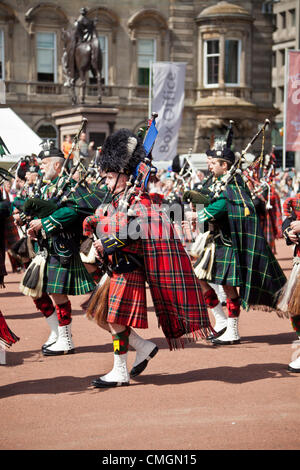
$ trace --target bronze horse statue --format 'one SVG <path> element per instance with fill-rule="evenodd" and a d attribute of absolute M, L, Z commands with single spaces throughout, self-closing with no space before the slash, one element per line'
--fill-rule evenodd
<path fill-rule="evenodd" d="M 97 36 L 95 35 L 88 41 L 81 42 L 76 39 L 76 30 L 73 26 L 70 30 L 62 30 L 62 38 L 64 45 L 64 50 L 62 60 L 63 72 L 66 78 L 65 86 L 71 88 L 72 104 L 77 104 L 77 100 L 75 88 L 76 82 L 80 78 L 80 83 L 79 87 L 81 89 L 80 100 L 81 105 L 85 103 L 86 89 L 86 74 L 89 70 L 97 80 L 98 102 L 100 104 L 102 100 L 102 53 Z"/>

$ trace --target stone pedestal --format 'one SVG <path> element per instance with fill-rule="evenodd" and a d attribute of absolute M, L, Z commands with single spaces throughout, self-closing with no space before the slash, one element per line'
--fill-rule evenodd
<path fill-rule="evenodd" d="M 101 146 L 107 136 L 114 132 L 114 127 L 119 110 L 113 107 L 101 106 L 78 105 L 73 107 L 67 108 L 63 110 L 57 111 L 52 114 L 58 129 L 58 140 L 60 149 L 66 135 L 71 135 L 71 137 L 77 134 L 80 128 L 83 118 L 87 119 L 86 131 L 87 138 L 87 142 L 94 142 L 94 148 Z"/>

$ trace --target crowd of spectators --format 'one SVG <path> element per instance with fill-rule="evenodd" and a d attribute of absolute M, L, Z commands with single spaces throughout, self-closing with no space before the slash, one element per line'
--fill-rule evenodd
<path fill-rule="evenodd" d="M 282 204 L 286 198 L 295 196 L 296 194 L 300 192 L 300 171 L 298 171 L 294 168 L 283 170 L 279 168 L 275 168 L 275 179 L 273 180 L 273 184 L 280 197 Z M 151 184 L 151 192 L 156 192 L 162 194 L 166 199 L 173 190 L 177 178 L 177 174 L 173 172 L 171 166 L 167 169 L 157 171 L 157 181 Z M 195 170 L 192 177 L 186 182 L 192 189 L 207 176 L 207 171 Z M 176 183 L 176 190 L 181 184 Z"/>
<path fill-rule="evenodd" d="M 88 166 L 95 154 L 94 142 L 92 141 L 88 143 L 87 140 L 87 136 L 85 132 L 81 132 L 78 143 L 72 151 L 73 140 L 71 135 L 66 135 L 63 142 L 61 151 L 64 153 L 64 157 L 67 158 L 70 152 L 69 163 L 69 168 L 77 164 L 79 158 L 84 156 L 84 162 L 85 166 Z"/>

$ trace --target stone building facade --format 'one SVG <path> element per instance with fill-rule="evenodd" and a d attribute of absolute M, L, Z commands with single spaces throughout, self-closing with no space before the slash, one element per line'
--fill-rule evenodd
<path fill-rule="evenodd" d="M 207 149 L 211 135 L 223 135 L 230 119 L 234 121 L 236 150 L 243 150 L 266 118 L 274 121 L 277 111 L 273 105 L 272 86 L 272 14 L 264 10 L 262 0 L 232 0 L 228 1 L 202 0 L 87 0 L 84 5 L 80 0 L 39 1 L 19 0 L 7 0 L 0 3 L 1 77 L 6 86 L 6 104 L 16 112 L 42 137 L 54 137 L 57 132 L 52 114 L 71 106 L 69 92 L 65 87 L 61 60 L 63 51 L 62 31 L 70 26 L 78 16 L 80 7 L 88 7 L 88 16 L 96 20 L 98 34 L 103 53 L 103 75 L 104 87 L 103 106 L 109 106 L 119 109 L 115 128 L 126 127 L 136 130 L 148 119 L 148 88 L 149 66 L 151 61 L 165 61 L 186 62 L 185 102 L 178 146 L 179 153 L 186 153 L 191 146 L 194 152 L 202 152 Z M 92 105 L 96 104 L 95 87 L 90 79 L 86 104 Z M 269 135 L 266 146 L 270 146 Z"/>
<path fill-rule="evenodd" d="M 273 142 L 277 148 L 280 156 L 282 152 L 282 140 L 284 117 L 284 100 L 286 57 L 286 49 L 291 50 L 300 50 L 300 0 L 281 0 L 273 4 L 274 24 L 272 55 L 272 72 L 273 100 L 276 107 L 279 111 L 276 118 L 273 128 Z M 287 162 L 287 166 L 296 166 L 300 171 L 300 154 L 294 155 L 294 152 L 287 152 L 286 158 Z"/>

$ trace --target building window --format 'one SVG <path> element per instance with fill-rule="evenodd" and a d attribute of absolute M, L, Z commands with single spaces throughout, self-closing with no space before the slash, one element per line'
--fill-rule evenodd
<path fill-rule="evenodd" d="M 137 45 L 137 56 L 138 78 L 138 85 L 147 86 L 149 85 L 150 72 L 150 68 L 151 62 L 155 62 L 156 58 L 156 39 L 139 39 Z"/>
<path fill-rule="evenodd" d="M 4 52 L 4 34 L 3 30 L 0 30 L 0 79 L 3 80 L 5 79 L 5 69 Z"/>
<path fill-rule="evenodd" d="M 99 35 L 98 38 L 102 54 L 102 69 L 101 73 L 102 83 L 106 85 L 108 84 L 108 40 L 107 36 Z M 89 71 L 89 83 L 92 85 L 97 84 L 97 77 L 94 77 L 91 71 Z"/>
<path fill-rule="evenodd" d="M 57 133 L 56 129 L 53 125 L 49 124 L 41 124 L 37 130 L 37 135 L 44 141 L 50 140 L 54 142 L 55 146 L 57 146 Z"/>
<path fill-rule="evenodd" d="M 286 12 L 281 12 L 280 15 L 280 23 L 281 21 L 280 27 L 283 29 L 287 28 L 286 27 Z"/>
<path fill-rule="evenodd" d="M 294 9 L 290 9 L 292 10 L 289 10 L 290 21 L 290 25 L 291 27 L 295 27 L 296 25 L 296 10 Z"/>
<path fill-rule="evenodd" d="M 224 51 L 220 49 L 220 40 L 207 40 L 204 44 L 204 56 L 205 60 L 204 67 L 204 82 L 206 87 L 215 86 L 219 84 L 219 67 L 221 54 L 224 55 L 224 63 L 225 67 L 224 71 L 225 75 L 221 78 L 227 86 L 239 85 L 240 79 L 240 61 L 241 41 L 234 39 L 226 39 Z"/>
<path fill-rule="evenodd" d="M 102 77 L 104 84 L 107 84 L 108 82 L 108 40 L 107 36 L 99 36 L 99 40 L 100 46 L 102 53 Z"/>
<path fill-rule="evenodd" d="M 37 45 L 37 80 L 44 82 L 57 82 L 56 71 L 56 33 L 44 33 L 38 32 L 36 36 Z"/>
<path fill-rule="evenodd" d="M 217 85 L 219 80 L 218 81 L 219 71 L 219 55 L 220 57 L 219 48 L 219 40 L 209 40 L 205 42 L 205 82 L 206 86 Z"/>
<path fill-rule="evenodd" d="M 275 68 L 276 66 L 276 51 L 272 53 L 272 67 Z"/>
<path fill-rule="evenodd" d="M 280 86 L 279 89 L 279 103 L 283 103 L 284 101 L 284 86 Z"/>
<path fill-rule="evenodd" d="M 282 49 L 278 52 L 280 52 L 280 64 L 281 66 L 285 66 L 285 49 Z"/>
<path fill-rule="evenodd" d="M 235 40 L 229 39 L 225 41 L 225 85 L 238 85 L 240 80 L 239 79 L 239 74 L 240 52 L 240 40 Z"/>

